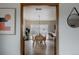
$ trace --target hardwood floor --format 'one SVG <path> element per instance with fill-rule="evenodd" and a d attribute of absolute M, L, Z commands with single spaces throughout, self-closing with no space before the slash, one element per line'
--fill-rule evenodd
<path fill-rule="evenodd" d="M 25 41 L 25 54 L 28 55 L 54 55 L 54 41 L 49 39 L 47 40 L 46 41 L 46 45 L 43 44 L 43 45 L 40 44 L 33 46 L 33 42 L 34 41 L 30 40 Z"/>

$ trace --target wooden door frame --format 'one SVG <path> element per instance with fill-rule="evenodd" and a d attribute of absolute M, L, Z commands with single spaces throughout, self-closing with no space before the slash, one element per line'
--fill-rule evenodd
<path fill-rule="evenodd" d="M 26 54 L 24 53 L 25 51 L 25 46 L 24 48 L 25 44 L 24 46 L 25 42 L 24 44 L 23 31 L 23 8 L 24 6 L 35 5 L 43 5 L 56 6 L 56 16 L 57 20 L 56 18 L 57 26 L 56 25 L 57 29 L 57 32 L 56 30 L 57 37 L 56 35 L 56 40 L 53 41 L 55 41 L 54 50 L 55 51 L 54 55 L 58 55 L 59 53 L 59 3 L 21 3 L 20 6 L 21 14 L 20 15 L 21 19 L 20 28 L 21 29 L 20 33 L 21 31 L 20 36 L 20 54 L 22 55 Z"/>

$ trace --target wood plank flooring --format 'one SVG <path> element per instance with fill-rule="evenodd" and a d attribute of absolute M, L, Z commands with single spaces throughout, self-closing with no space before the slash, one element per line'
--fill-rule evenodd
<path fill-rule="evenodd" d="M 54 41 L 49 39 L 47 40 L 46 41 L 46 45 L 39 45 L 35 46 L 37 45 L 33 46 L 33 42 L 34 41 L 30 40 L 25 41 L 25 54 L 28 55 L 54 55 Z"/>

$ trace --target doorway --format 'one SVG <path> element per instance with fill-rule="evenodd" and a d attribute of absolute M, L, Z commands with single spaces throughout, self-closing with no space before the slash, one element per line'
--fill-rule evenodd
<path fill-rule="evenodd" d="M 24 55 L 54 55 L 58 54 L 59 47 L 58 32 L 58 24 L 59 10 L 59 4 L 57 3 L 37 3 L 39 4 L 35 3 L 24 3 L 22 4 L 21 5 L 21 54 Z M 35 39 L 37 35 L 39 35 L 37 39 Z M 42 37 L 43 38 L 45 39 L 43 41 Z M 38 43 L 38 42 L 42 42 L 43 43 Z M 40 38 L 41 36 L 42 38 Z M 43 42 L 44 41 L 46 42 Z"/>

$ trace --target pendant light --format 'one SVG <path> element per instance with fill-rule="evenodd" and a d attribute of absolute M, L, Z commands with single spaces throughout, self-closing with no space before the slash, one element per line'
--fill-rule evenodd
<path fill-rule="evenodd" d="M 40 11 L 43 9 L 39 8 L 36 8 L 36 10 L 39 14 L 38 13 L 39 23 L 39 36 L 40 34 Z"/>

